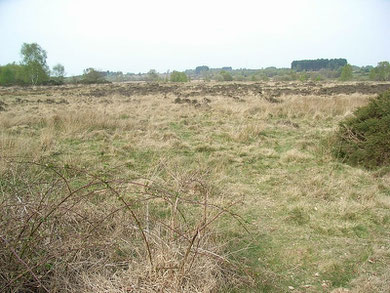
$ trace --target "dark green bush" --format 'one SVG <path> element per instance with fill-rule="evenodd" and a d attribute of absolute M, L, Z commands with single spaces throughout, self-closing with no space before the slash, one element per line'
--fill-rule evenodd
<path fill-rule="evenodd" d="M 25 85 L 24 84 L 28 83 L 28 80 L 25 66 L 23 65 L 19 65 L 15 63 L 11 63 L 4 66 L 0 66 L 0 86 Z"/>
<path fill-rule="evenodd" d="M 370 101 L 368 105 L 361 107 L 354 112 L 354 117 L 348 118 L 340 123 L 338 132 L 336 136 L 337 140 L 334 151 L 336 156 L 342 159 L 346 162 L 352 165 L 359 165 L 370 169 L 383 166 L 390 165 L 390 90 L 379 95 Z"/>

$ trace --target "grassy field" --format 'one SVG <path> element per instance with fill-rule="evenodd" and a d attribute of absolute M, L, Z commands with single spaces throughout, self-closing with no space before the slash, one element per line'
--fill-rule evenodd
<path fill-rule="evenodd" d="M 347 165 L 333 158 L 333 136 L 339 122 L 390 84 L 274 83 L 195 83 L 181 84 L 124 84 L 0 89 L 0 237 L 0 290 L 14 292 L 21 290 L 40 292 L 220 292 L 390 292 L 390 172 L 388 168 L 370 171 Z"/>

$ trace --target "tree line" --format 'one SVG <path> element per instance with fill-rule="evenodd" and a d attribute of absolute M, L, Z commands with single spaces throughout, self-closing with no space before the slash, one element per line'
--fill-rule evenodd
<path fill-rule="evenodd" d="M 342 58 L 334 59 L 299 60 L 292 61 L 291 68 L 282 68 L 270 67 L 259 69 L 234 69 L 229 66 L 218 68 L 211 68 L 205 65 L 198 66 L 194 69 L 188 69 L 183 72 L 176 71 L 163 73 L 159 73 L 153 69 L 146 73 L 128 73 L 105 71 L 99 71 L 93 68 L 86 68 L 81 76 L 65 77 L 65 67 L 61 64 L 54 65 L 51 71 L 47 63 L 47 52 L 36 43 L 23 43 L 20 52 L 22 58 L 19 63 L 11 63 L 0 67 L 0 86 L 25 85 L 60 85 L 64 83 L 82 83 L 87 84 L 128 81 L 171 82 L 187 82 L 191 80 L 218 81 L 266 81 L 270 80 L 279 81 L 333 80 L 338 79 L 342 81 L 355 80 L 365 80 L 390 81 L 390 63 L 386 61 L 379 62 L 376 67 L 370 66 L 359 67 L 348 64 L 347 60 Z"/>
<path fill-rule="evenodd" d="M 56 65 L 50 70 L 47 64 L 47 52 L 36 43 L 24 43 L 22 46 L 20 51 L 22 58 L 21 62 L 19 64 L 15 63 L 8 64 L 4 66 L 0 66 L 0 85 L 8 86 L 11 85 L 23 85 L 60 84 L 64 83 L 65 73 L 65 69 L 63 65 L 59 64 Z"/>
<path fill-rule="evenodd" d="M 326 59 L 304 60 L 296 60 L 291 63 L 291 69 L 292 69 L 299 72 L 302 71 L 318 71 L 322 69 L 338 70 L 338 69 L 343 67 L 348 64 L 347 60 L 343 58 L 339 58 L 337 59 Z"/>

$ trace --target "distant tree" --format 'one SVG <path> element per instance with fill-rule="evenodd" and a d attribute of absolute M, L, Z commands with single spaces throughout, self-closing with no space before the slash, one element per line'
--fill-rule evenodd
<path fill-rule="evenodd" d="M 368 66 L 362 66 L 360 69 L 360 71 L 365 73 L 369 73 L 374 67 L 370 65 L 366 65 Z"/>
<path fill-rule="evenodd" d="M 255 75 L 254 76 L 254 80 L 257 81 L 269 81 L 269 77 L 262 71 L 264 70 L 262 70 Z"/>
<path fill-rule="evenodd" d="M 63 65 L 62 64 L 58 64 L 54 66 L 52 70 L 52 76 L 54 77 L 55 81 L 60 82 L 58 83 L 63 83 L 65 78 L 65 69 Z"/>
<path fill-rule="evenodd" d="M 220 74 L 222 77 L 223 81 L 232 81 L 233 79 L 232 75 L 228 72 L 224 70 L 223 70 L 219 72 L 221 73 Z"/>
<path fill-rule="evenodd" d="M 104 78 L 104 73 L 98 71 L 93 68 L 88 68 L 84 70 L 84 73 L 82 77 L 82 83 L 91 84 L 101 83 L 105 83 L 106 81 Z"/>
<path fill-rule="evenodd" d="M 298 71 L 318 71 L 321 69 L 325 69 L 336 70 L 346 65 L 347 65 L 347 60 L 343 58 L 340 58 L 336 59 L 327 59 L 305 60 L 297 60 L 293 61 L 291 65 L 291 69 Z"/>
<path fill-rule="evenodd" d="M 381 61 L 383 62 L 379 62 L 377 66 L 371 70 L 369 75 L 371 80 L 384 81 L 390 81 L 390 63 L 387 61 Z"/>
<path fill-rule="evenodd" d="M 330 59 L 327 64 L 326 67 L 328 69 L 332 70 L 336 70 L 343 67 L 348 64 L 347 60 L 343 58 L 339 58 L 337 59 Z M 327 60 L 326 58 L 325 60 Z"/>
<path fill-rule="evenodd" d="M 272 77 L 278 74 L 278 69 L 275 67 L 268 67 L 263 70 L 264 74 L 268 77 Z"/>
<path fill-rule="evenodd" d="M 199 75 L 210 70 L 208 66 L 202 65 L 204 66 L 197 66 L 195 69 L 195 74 L 198 75 Z"/>
<path fill-rule="evenodd" d="M 202 72 L 202 79 L 205 81 L 210 81 L 212 77 L 212 73 L 209 71 L 206 71 Z"/>
<path fill-rule="evenodd" d="M 26 73 L 26 77 L 29 83 L 33 85 L 41 84 L 49 79 L 49 69 L 46 63 L 47 55 L 46 51 L 41 48 L 37 43 L 33 43 L 29 44 L 24 42 L 21 49 L 21 54 L 23 58 L 22 63 L 25 67 Z"/>
<path fill-rule="evenodd" d="M 186 74 L 183 72 L 173 71 L 170 76 L 170 81 L 173 82 L 188 82 L 188 78 Z"/>
<path fill-rule="evenodd" d="M 152 69 L 147 73 L 147 77 L 149 81 L 157 81 L 159 80 L 159 76 L 156 70 Z"/>
<path fill-rule="evenodd" d="M 237 73 L 239 74 L 234 75 L 234 80 L 239 81 L 243 81 L 247 78 L 241 73 Z M 254 81 L 255 81 L 255 80 L 253 75 L 251 80 Z"/>
<path fill-rule="evenodd" d="M 353 73 L 352 66 L 348 64 L 344 66 L 343 65 L 341 72 L 340 79 L 341 81 L 345 81 L 352 80 L 353 76 Z"/>

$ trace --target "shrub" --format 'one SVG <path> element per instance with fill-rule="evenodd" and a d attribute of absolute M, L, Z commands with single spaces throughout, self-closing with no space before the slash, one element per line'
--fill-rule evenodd
<path fill-rule="evenodd" d="M 342 68 L 340 79 L 341 81 L 345 81 L 352 80 L 353 76 L 353 73 L 352 66 L 348 64 L 343 67 Z"/>
<path fill-rule="evenodd" d="M 228 72 L 224 70 L 223 69 L 220 73 L 220 74 L 222 77 L 223 81 L 233 81 L 233 79 L 232 75 Z"/>
<path fill-rule="evenodd" d="M 188 78 L 186 74 L 183 72 L 173 71 L 170 76 L 170 81 L 173 82 L 188 82 Z"/>
<path fill-rule="evenodd" d="M 353 117 L 348 118 L 340 123 L 336 138 L 337 140 L 334 152 L 337 157 L 341 158 L 352 165 L 360 165 L 369 168 L 373 168 L 388 165 L 390 164 L 390 90 L 379 95 L 370 101 L 369 104 L 356 110 Z"/>
<path fill-rule="evenodd" d="M 160 80 L 160 77 L 156 70 L 152 69 L 147 73 L 147 81 L 154 82 L 156 82 Z"/>
<path fill-rule="evenodd" d="M 26 68 L 25 66 L 12 63 L 13 64 L 9 64 L 0 67 L 0 85 L 2 86 L 21 85 L 25 84 L 25 80 L 27 80 L 26 73 Z"/>
<path fill-rule="evenodd" d="M 377 66 L 370 71 L 370 78 L 371 80 L 384 81 L 389 81 L 390 79 L 390 63 L 386 61 L 381 61 L 383 62 L 379 62 Z"/>
<path fill-rule="evenodd" d="M 104 75 L 102 72 L 98 71 L 93 68 L 88 68 L 84 70 L 84 74 L 82 76 L 81 82 L 85 84 L 95 84 L 106 83 L 107 81 L 105 80 Z"/>
<path fill-rule="evenodd" d="M 164 173 L 172 174 L 172 167 L 161 167 L 161 176 L 147 179 L 124 166 L 111 168 L 89 170 L 50 162 L 15 162 L 0 158 L 0 187 L 2 194 L 0 204 L 0 292 L 102 292 L 101 283 L 106 282 L 104 286 L 110 286 L 105 292 L 146 292 L 167 290 L 167 292 L 214 292 L 225 283 L 224 277 L 234 281 L 234 272 L 226 273 L 234 268 L 226 262 L 222 245 L 218 242 L 217 221 L 229 215 L 241 222 L 240 217 L 229 210 L 238 202 L 221 205 L 218 189 L 209 183 L 207 170 L 197 170 L 182 174 L 179 181 L 172 182 Z M 175 188 L 177 183 L 181 190 Z"/>
<path fill-rule="evenodd" d="M 14 73 L 10 68 L 6 67 L 3 68 L 3 70 L 0 66 L 0 85 L 10 85 L 14 83 L 15 81 Z"/>

